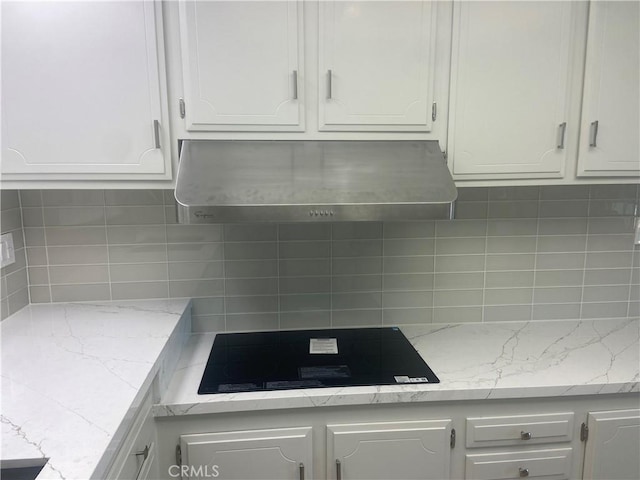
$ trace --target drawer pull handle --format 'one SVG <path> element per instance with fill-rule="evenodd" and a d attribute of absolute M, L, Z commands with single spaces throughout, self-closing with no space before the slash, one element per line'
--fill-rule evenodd
<path fill-rule="evenodd" d="M 135 453 L 135 456 L 141 456 L 143 457 L 143 461 L 147 459 L 149 454 L 149 447 L 150 446 L 146 445 L 143 450 L 139 451 Z"/>
<path fill-rule="evenodd" d="M 532 436 L 531 432 L 529 432 L 521 431 L 520 435 L 521 440 L 529 440 L 533 437 Z"/>
<path fill-rule="evenodd" d="M 305 468 L 303 463 L 300 463 L 299 466 L 299 479 L 301 480 L 305 480 Z"/>
<path fill-rule="evenodd" d="M 519 468 L 519 476 L 522 477 L 528 477 L 529 475 L 529 470 L 526 468 Z"/>
<path fill-rule="evenodd" d="M 341 480 L 342 478 L 341 465 L 341 461 L 337 459 L 336 462 L 336 480 Z"/>

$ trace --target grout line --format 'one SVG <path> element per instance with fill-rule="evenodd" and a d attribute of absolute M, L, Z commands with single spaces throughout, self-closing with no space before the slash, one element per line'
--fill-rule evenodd
<path fill-rule="evenodd" d="M 43 231 L 45 255 L 45 259 L 47 271 L 47 276 L 49 295 L 49 303 L 53 302 L 52 288 L 50 271 L 49 252 L 49 248 L 47 238 L 47 227 L 45 223 L 44 216 L 44 203 L 42 190 L 39 190 L 40 202 L 40 206 L 42 217 L 43 227 Z"/>
<path fill-rule="evenodd" d="M 532 280 L 532 292 L 531 301 L 530 316 L 529 320 L 533 322 L 534 314 L 534 310 L 536 303 L 535 297 L 536 291 L 536 284 L 538 267 L 537 266 L 538 253 L 539 249 L 540 227 L 540 207 L 542 200 L 542 191 L 543 190 L 539 189 L 538 194 L 538 217 L 536 221 L 536 231 L 534 251 L 533 277 Z"/>
<path fill-rule="evenodd" d="M 381 265 L 380 274 L 381 278 L 380 283 L 380 301 L 381 319 L 381 323 L 384 327 L 385 323 L 385 286 L 385 264 L 384 260 L 385 256 L 384 254 L 385 250 L 385 222 L 381 222 L 381 252 L 380 259 Z"/>
<path fill-rule="evenodd" d="M 222 225 L 221 228 L 222 257 L 222 264 L 223 286 L 222 298 L 223 308 L 224 331 L 228 332 L 227 311 L 227 301 L 226 284 L 227 280 L 226 276 L 225 259 L 225 242 L 225 236 L 226 238 L 224 225 Z"/>
<path fill-rule="evenodd" d="M 164 192 L 161 192 L 163 209 L 164 213 L 164 229 L 163 229 L 165 249 L 166 273 L 166 297 L 167 299 L 171 298 L 170 277 L 170 266 L 168 250 L 169 245 L 168 238 L 168 221 L 167 212 L 169 205 L 167 205 L 165 197 Z"/>
<path fill-rule="evenodd" d="M 276 227 L 276 280 L 277 302 L 277 312 L 278 330 L 281 330 L 281 302 L 280 279 L 280 236 L 281 224 L 277 224 Z"/>
<path fill-rule="evenodd" d="M 588 188 L 587 215 L 587 232 L 585 236 L 584 253 L 583 265 L 582 270 L 582 280 L 580 301 L 579 308 L 579 319 L 583 319 L 583 307 L 584 303 L 585 283 L 586 279 L 587 255 L 588 248 L 589 244 L 588 240 L 589 240 L 591 221 L 589 215 L 591 208 L 591 204 L 592 190 L 590 185 Z"/>
<path fill-rule="evenodd" d="M 109 241 L 108 234 L 107 221 L 106 190 L 102 189 L 102 198 L 103 202 L 102 209 L 103 207 L 104 226 L 106 242 L 107 266 L 107 279 L 109 287 L 109 299 L 113 301 L 113 290 L 111 278 L 111 263 L 109 249 Z"/>
<path fill-rule="evenodd" d="M 332 221 L 329 225 L 329 262 L 330 284 L 330 302 L 329 309 L 330 323 L 330 327 L 333 327 L 333 254 L 334 232 L 334 224 Z"/>
<path fill-rule="evenodd" d="M 488 218 L 485 221 L 485 232 L 484 243 L 483 266 L 483 275 L 482 298 L 481 321 L 483 323 L 486 321 L 485 314 L 486 307 L 485 309 L 487 286 L 487 268 L 488 246 L 488 238 L 489 240 L 488 229 L 489 223 Z"/>

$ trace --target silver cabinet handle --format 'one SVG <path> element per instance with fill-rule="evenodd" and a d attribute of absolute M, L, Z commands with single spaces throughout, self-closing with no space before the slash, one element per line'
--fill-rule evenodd
<path fill-rule="evenodd" d="M 137 456 L 143 456 L 142 461 L 138 469 L 138 471 L 135 477 L 135 480 L 139 478 L 146 461 L 149 455 L 149 445 L 145 445 L 144 449 L 135 453 L 134 455 Z"/>
<path fill-rule="evenodd" d="M 521 431 L 521 440 L 529 440 L 533 437 L 532 436 L 531 432 L 529 432 Z"/>
<path fill-rule="evenodd" d="M 304 480 L 305 478 L 305 468 L 303 463 L 300 463 L 299 466 L 299 480 Z"/>
<path fill-rule="evenodd" d="M 597 138 L 599 122 L 596 120 L 590 124 L 590 135 L 589 146 L 592 147 L 596 147 L 597 145 Z"/>
<path fill-rule="evenodd" d="M 522 477 L 528 477 L 529 475 L 529 470 L 526 468 L 519 468 L 519 476 Z"/>
<path fill-rule="evenodd" d="M 564 122 L 558 125 L 558 131 L 557 148 L 560 149 L 564 149 L 564 143 L 566 130 L 566 126 L 567 126 L 566 122 Z"/>
<path fill-rule="evenodd" d="M 293 99 L 296 100 L 298 99 L 298 74 L 297 70 L 293 70 Z"/>
<path fill-rule="evenodd" d="M 332 99 L 332 71 L 330 68 L 327 72 L 328 81 L 327 88 L 327 99 Z"/>
<path fill-rule="evenodd" d="M 340 460 L 336 460 L 336 480 L 341 480 L 342 476 L 341 471 L 341 464 Z"/>
<path fill-rule="evenodd" d="M 158 120 L 154 120 L 153 124 L 154 134 L 154 144 L 156 149 L 160 149 L 161 148 L 160 143 L 160 124 Z"/>

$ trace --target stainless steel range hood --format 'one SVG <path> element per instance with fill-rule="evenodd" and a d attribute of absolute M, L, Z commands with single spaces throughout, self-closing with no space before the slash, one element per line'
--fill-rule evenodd
<path fill-rule="evenodd" d="M 453 217 L 453 203 L 457 197 L 457 191 L 437 141 L 239 141 L 189 140 L 182 143 L 175 193 L 179 223 L 299 222 L 449 219 Z"/>

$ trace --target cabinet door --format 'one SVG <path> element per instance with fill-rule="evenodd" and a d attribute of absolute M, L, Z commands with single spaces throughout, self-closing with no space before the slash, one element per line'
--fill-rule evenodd
<path fill-rule="evenodd" d="M 350 480 L 357 479 L 366 480 L 444 479 L 449 478 L 451 420 L 446 420 L 334 425 L 327 426 L 327 478 Z"/>
<path fill-rule="evenodd" d="M 577 140 L 569 135 L 572 127 L 568 100 L 571 89 L 571 76 L 575 10 L 583 7 L 573 2 L 457 2 L 454 6 L 454 16 L 450 116 L 449 157 L 453 163 L 453 173 L 471 178 L 528 177 L 561 177 L 564 173 L 568 150 L 564 147 Z"/>
<path fill-rule="evenodd" d="M 319 75 L 319 110 L 321 130 L 386 130 L 431 131 L 435 56 L 435 4 L 428 1 L 363 2 L 330 0 L 320 2 Z"/>
<path fill-rule="evenodd" d="M 583 478 L 588 479 L 615 480 L 624 480 L 640 478 L 640 463 L 638 459 L 638 453 L 640 449 L 640 410 L 625 410 L 621 411 L 595 412 L 588 415 L 589 434 L 586 447 Z"/>
<path fill-rule="evenodd" d="M 190 473 L 183 478 L 194 478 L 220 476 L 218 478 L 244 480 L 277 480 L 298 479 L 310 478 L 312 473 L 312 427 L 291 428 L 184 435 L 180 436 L 183 470 Z"/>
<path fill-rule="evenodd" d="M 180 7 L 181 42 L 184 82 L 185 118 L 187 130 L 250 130 L 260 126 L 289 126 L 288 131 L 301 128 L 301 101 L 304 96 L 302 58 L 302 8 L 297 0 L 277 1 L 191 1 L 181 0 Z"/>
<path fill-rule="evenodd" d="M 640 85 L 640 4 L 636 1 L 625 2 L 611 1 L 593 1 L 590 6 L 582 122 L 577 175 L 628 176 L 640 174 Z"/>
<path fill-rule="evenodd" d="M 79 179 L 144 178 L 170 178 L 168 146 L 168 124 L 166 120 L 166 93 L 161 83 L 163 50 L 158 43 L 156 24 L 161 29 L 161 6 L 159 2 L 130 1 L 126 2 L 55 2 L 2 2 L 2 174 L 11 179 Z"/>

